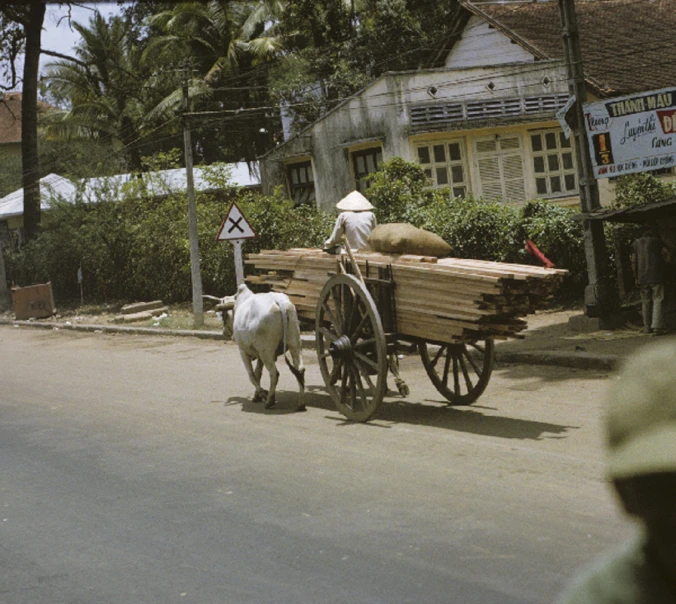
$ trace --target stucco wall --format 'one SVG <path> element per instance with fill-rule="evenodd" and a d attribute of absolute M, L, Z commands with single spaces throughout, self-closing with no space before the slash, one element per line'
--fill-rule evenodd
<path fill-rule="evenodd" d="M 373 83 L 358 95 L 348 100 L 294 138 L 271 152 L 261 160 L 261 174 L 264 192 L 269 193 L 275 185 L 286 183 L 286 164 L 312 157 L 317 206 L 330 212 L 338 200 L 351 191 L 354 186 L 354 178 L 351 170 L 349 152 L 369 141 L 374 145 L 382 144 L 384 160 L 397 155 L 409 161 L 416 160 L 410 137 L 425 134 L 425 129 L 413 130 L 410 124 L 410 105 L 431 104 L 456 101 L 486 100 L 544 95 L 567 94 L 567 87 L 564 68 L 560 62 L 543 62 L 534 64 L 508 65 L 450 70 L 446 69 L 387 74 Z M 465 131 L 469 137 L 474 130 L 486 134 L 486 128 L 518 127 L 518 119 L 509 121 L 497 119 L 489 123 L 465 122 L 446 127 L 446 131 Z M 523 120 L 523 126 L 532 127 L 531 120 Z M 551 117 L 545 121 L 550 126 Z"/>

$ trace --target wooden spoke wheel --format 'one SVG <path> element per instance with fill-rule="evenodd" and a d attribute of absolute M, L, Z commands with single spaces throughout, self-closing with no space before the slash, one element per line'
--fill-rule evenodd
<path fill-rule="evenodd" d="M 494 356 L 494 342 L 491 338 L 481 342 L 436 345 L 425 342 L 419 345 L 419 350 L 423 364 L 432 382 L 438 391 L 449 401 L 449 405 L 468 405 L 473 403 L 484 391 L 489 381 L 493 366 Z"/>
<path fill-rule="evenodd" d="M 386 341 L 379 313 L 372 297 L 363 283 L 352 275 L 338 274 L 328 280 L 319 297 L 316 318 L 316 349 L 320 368 L 326 387 L 339 411 L 350 420 L 363 422 L 368 420 L 374 415 L 386 392 L 387 364 L 387 350 Z"/>

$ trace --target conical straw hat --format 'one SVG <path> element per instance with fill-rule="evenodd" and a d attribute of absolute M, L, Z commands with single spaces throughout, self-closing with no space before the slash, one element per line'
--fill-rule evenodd
<path fill-rule="evenodd" d="M 365 211 L 374 209 L 374 207 L 359 191 L 353 191 L 336 204 L 337 209 L 344 211 Z"/>

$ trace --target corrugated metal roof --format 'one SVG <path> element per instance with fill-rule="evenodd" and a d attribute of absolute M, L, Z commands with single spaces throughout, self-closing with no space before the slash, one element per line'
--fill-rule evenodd
<path fill-rule="evenodd" d="M 186 168 L 179 168 L 140 174 L 150 194 L 162 195 L 187 189 Z M 253 163 L 250 170 L 246 163 L 224 164 L 229 173 L 228 182 L 232 187 L 253 187 L 260 186 L 260 180 L 257 162 Z M 139 176 L 138 174 L 124 174 L 87 179 L 83 181 L 83 194 L 86 199 L 90 199 L 95 193 L 103 188 L 109 188 L 118 189 Z M 212 190 L 214 186 L 208 177 L 209 170 L 217 170 L 219 166 L 213 167 L 194 167 L 193 176 L 195 190 L 200 191 Z"/>
<path fill-rule="evenodd" d="M 667 217 L 676 217 L 676 196 L 669 199 L 636 207 L 624 208 L 612 208 L 600 209 L 585 213 L 576 214 L 572 219 L 579 220 L 603 220 L 608 222 L 627 223 L 643 223 Z"/>
<path fill-rule="evenodd" d="M 70 180 L 56 174 L 50 174 L 40 179 L 41 189 L 40 187 L 41 199 L 40 206 L 42 210 L 48 209 L 51 201 L 55 197 L 69 201 L 74 200 L 76 189 L 75 184 Z M 23 214 L 23 205 L 24 189 L 21 188 L 0 199 L 0 219 L 4 219 Z"/>
<path fill-rule="evenodd" d="M 117 192 L 127 183 L 138 176 L 130 173 L 111 176 L 84 179 L 76 183 L 56 174 L 51 174 L 41 179 L 41 209 L 48 209 L 51 198 L 55 196 L 74 203 L 79 189 L 85 201 L 94 202 L 101 191 L 107 190 Z M 151 195 L 162 195 L 185 190 L 187 185 L 185 168 L 180 168 L 141 174 L 148 191 Z M 250 170 L 246 163 L 224 164 L 229 173 L 228 182 L 232 187 L 256 187 L 261 185 L 257 163 L 253 163 Z M 23 188 L 0 199 L 0 220 L 23 214 Z M 195 190 L 200 191 L 212 190 L 214 186 L 208 176 L 209 171 L 220 167 L 195 167 L 193 171 Z"/>

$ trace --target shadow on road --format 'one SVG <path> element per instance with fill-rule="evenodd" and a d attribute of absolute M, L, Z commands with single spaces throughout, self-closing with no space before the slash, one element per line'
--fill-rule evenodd
<path fill-rule="evenodd" d="M 261 414 L 280 415 L 292 413 L 296 413 L 295 407 L 298 401 L 298 391 L 276 390 L 276 402 L 274 407 L 270 409 L 265 409 L 264 403 L 253 403 L 251 398 L 236 396 L 229 397 L 224 404 L 226 406 L 241 405 L 243 412 Z M 335 407 L 330 397 L 323 387 L 317 386 L 306 386 L 304 401 L 307 407 L 318 408 L 330 411 L 336 411 Z"/>
<path fill-rule="evenodd" d="M 384 404 L 380 407 L 377 420 L 428 426 L 461 432 L 512 439 L 535 440 L 566 437 L 570 431 L 579 427 L 523 419 L 483 414 L 478 406 L 471 407 L 450 407 L 430 404 L 437 401 L 424 401 L 424 403 L 414 403 L 402 401 L 389 404 Z"/>
<path fill-rule="evenodd" d="M 477 405 L 470 407 L 449 407 L 441 400 L 425 400 L 417 402 L 391 397 L 385 400 L 380 406 L 374 418 L 366 424 L 357 424 L 346 419 L 337 411 L 330 397 L 323 387 L 311 386 L 306 390 L 305 401 L 307 407 L 333 412 L 327 419 L 335 421 L 341 427 L 364 425 L 380 428 L 389 428 L 394 424 L 405 424 L 426 426 L 448 430 L 509 439 L 532 440 L 566 438 L 570 431 L 580 427 L 555 424 L 545 422 L 485 414 L 482 410 L 490 408 Z M 293 414 L 298 394 L 292 391 L 278 391 L 276 407 L 267 410 L 262 403 L 252 403 L 250 399 L 241 397 L 231 397 L 224 403 L 228 405 L 241 405 L 243 412 L 261 414 L 280 415 Z"/>

